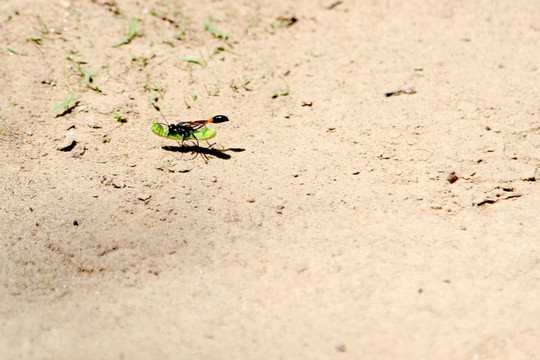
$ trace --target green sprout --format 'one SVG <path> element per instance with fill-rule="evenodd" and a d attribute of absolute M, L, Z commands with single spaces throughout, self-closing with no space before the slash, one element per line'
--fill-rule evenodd
<path fill-rule="evenodd" d="M 247 76 L 243 76 L 241 82 L 242 82 L 242 86 L 245 90 L 250 91 L 252 90 L 248 87 L 249 83 L 250 85 L 251 80 L 249 80 Z"/>
<path fill-rule="evenodd" d="M 43 40 L 42 36 L 38 35 L 31 32 L 29 32 L 29 37 L 28 35 L 27 41 L 32 41 L 36 44 L 41 45 L 42 40 Z"/>
<path fill-rule="evenodd" d="M 285 96 L 289 95 L 289 90 L 287 89 L 285 90 L 281 90 L 278 92 L 273 92 L 270 94 L 272 99 L 274 99 L 280 96 Z"/>
<path fill-rule="evenodd" d="M 220 90 L 218 89 L 220 88 L 215 87 L 211 89 L 208 89 L 205 84 L 205 88 L 207 92 L 208 96 L 218 96 Z"/>
<path fill-rule="evenodd" d="M 151 11 L 151 15 L 162 18 L 164 17 L 164 12 L 162 10 L 156 9 Z"/>
<path fill-rule="evenodd" d="M 76 91 L 73 91 L 70 95 L 67 101 L 60 104 L 59 104 L 52 109 L 51 113 L 53 113 L 59 109 L 64 107 L 65 108 L 65 112 L 69 112 L 70 108 L 71 108 L 71 104 L 73 101 L 75 97 L 76 93 Z"/>
<path fill-rule="evenodd" d="M 130 43 L 133 39 L 134 37 L 138 35 L 136 30 L 137 26 L 140 21 L 140 19 L 136 18 L 131 25 L 127 34 L 114 44 L 113 47 L 117 47 Z"/>
<path fill-rule="evenodd" d="M 15 48 L 11 46 L 8 46 L 7 50 L 14 54 L 19 54 L 18 50 Z"/>
<path fill-rule="evenodd" d="M 180 27 L 179 32 L 175 33 L 174 36 L 177 40 L 183 40 L 183 38 L 186 32 L 186 26 L 185 24 Z"/>
<path fill-rule="evenodd" d="M 286 86 L 286 89 L 278 91 L 279 92 L 272 92 L 270 97 L 274 99 L 280 96 L 285 96 L 289 95 L 289 87 L 287 82 L 281 76 L 280 78 L 285 82 Z"/>
<path fill-rule="evenodd" d="M 153 105 L 156 104 L 159 99 L 159 97 L 155 91 L 153 89 L 150 93 L 150 101 Z"/>
<path fill-rule="evenodd" d="M 228 40 L 228 33 L 226 32 L 221 33 L 208 21 L 206 21 L 205 24 L 205 30 L 209 31 L 214 37 L 226 41 Z"/>
<path fill-rule="evenodd" d="M 150 101 L 155 107 L 155 104 L 160 100 L 158 99 L 163 99 L 164 95 L 163 96 L 164 91 L 162 87 L 159 83 L 152 82 L 147 74 L 146 80 L 144 84 L 144 87 L 145 91 L 149 91 L 150 93 Z"/>
<path fill-rule="evenodd" d="M 164 42 L 166 44 L 172 47 L 174 47 L 174 45 L 165 35 L 159 34 L 159 36 Z"/>
<path fill-rule="evenodd" d="M 74 59 L 74 56 L 79 56 L 83 55 L 79 52 L 76 53 L 72 55 L 68 53 L 65 54 L 65 56 L 68 62 L 69 62 L 75 67 L 76 71 L 79 75 L 80 77 L 85 79 L 86 86 L 92 90 L 96 91 L 97 92 L 102 92 L 102 90 L 97 86 L 95 84 L 91 74 L 88 70 L 83 70 L 81 66 L 81 64 L 85 64 L 84 63 L 83 61 L 79 61 Z"/>
<path fill-rule="evenodd" d="M 149 60 L 155 57 L 155 53 L 152 51 L 150 51 L 147 55 L 139 58 L 136 55 L 131 53 L 129 54 L 132 60 L 135 61 L 141 60 L 140 64 L 141 68 L 145 68 L 147 65 Z"/>
<path fill-rule="evenodd" d="M 116 111 L 112 111 L 114 112 L 112 114 L 116 121 L 122 123 L 126 123 L 127 121 L 127 119 L 125 118 Z"/>

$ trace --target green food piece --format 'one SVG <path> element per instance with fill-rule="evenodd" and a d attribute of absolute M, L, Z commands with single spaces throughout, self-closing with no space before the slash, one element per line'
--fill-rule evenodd
<path fill-rule="evenodd" d="M 153 133 L 159 136 L 175 140 L 209 140 L 215 137 L 217 132 L 216 128 L 204 128 L 200 130 L 194 131 L 188 134 L 181 132 L 169 132 L 169 129 L 165 127 L 158 123 L 153 122 L 150 124 L 150 128 Z"/>

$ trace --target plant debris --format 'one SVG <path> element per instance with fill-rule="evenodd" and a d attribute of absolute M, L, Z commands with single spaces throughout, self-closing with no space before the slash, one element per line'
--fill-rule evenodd
<path fill-rule="evenodd" d="M 385 93 L 385 95 L 386 97 L 397 96 L 404 94 L 411 95 L 416 93 L 416 91 L 414 88 L 410 87 L 411 88 L 401 89 Z"/>

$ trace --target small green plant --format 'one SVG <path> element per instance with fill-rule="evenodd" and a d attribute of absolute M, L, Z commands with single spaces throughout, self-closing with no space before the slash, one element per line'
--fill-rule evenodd
<path fill-rule="evenodd" d="M 127 121 L 127 119 L 126 119 L 116 111 L 115 110 L 112 114 L 116 121 L 122 123 L 126 123 Z"/>
<path fill-rule="evenodd" d="M 228 32 L 220 32 L 208 21 L 206 21 L 204 25 L 205 25 L 205 30 L 209 31 L 215 38 L 224 40 L 225 41 L 229 40 L 228 39 Z"/>
<path fill-rule="evenodd" d="M 152 105 L 154 105 L 158 102 L 159 98 L 158 94 L 153 90 L 150 92 L 150 103 L 151 101 Z"/>
<path fill-rule="evenodd" d="M 147 74 L 146 79 L 147 80 L 143 83 L 145 91 L 150 91 L 150 101 L 152 105 L 156 106 L 155 104 L 160 100 L 158 99 L 163 99 L 164 95 L 164 90 L 160 84 L 156 82 L 151 81 L 148 75 Z"/>
<path fill-rule="evenodd" d="M 32 33 L 33 32 L 29 32 L 29 37 L 28 35 L 27 41 L 31 41 L 38 45 L 41 45 L 43 39 L 41 35 Z"/>
<path fill-rule="evenodd" d="M 159 36 L 164 42 L 166 44 L 172 47 L 174 47 L 174 45 L 171 40 L 168 39 L 165 35 L 159 34 Z"/>
<path fill-rule="evenodd" d="M 130 43 L 133 39 L 134 37 L 138 35 L 136 30 L 137 26 L 141 19 L 137 18 L 136 18 L 131 25 L 128 31 L 128 33 L 117 42 L 113 45 L 113 47 L 117 47 Z"/>
<path fill-rule="evenodd" d="M 53 113 L 57 111 L 57 110 L 61 108 L 65 108 L 64 114 L 65 113 L 69 112 L 71 108 L 71 104 L 73 101 L 75 97 L 76 93 L 76 91 L 73 91 L 68 98 L 67 101 L 60 104 L 59 104 L 52 109 L 51 113 Z"/>
<path fill-rule="evenodd" d="M 287 82 L 284 78 L 280 77 L 285 83 L 286 87 L 286 89 L 278 91 L 279 92 L 273 92 L 271 93 L 271 97 L 274 99 L 280 96 L 285 96 L 289 95 L 289 86 Z"/>
<path fill-rule="evenodd" d="M 215 87 L 210 89 L 206 87 L 206 85 L 205 84 L 205 88 L 207 92 L 208 96 L 218 96 L 219 92 L 220 92 L 219 88 Z"/>
<path fill-rule="evenodd" d="M 242 85 L 243 88 L 248 91 L 251 91 L 251 89 L 247 87 L 251 81 L 252 80 L 249 80 L 247 76 L 243 76 L 241 81 Z"/>
<path fill-rule="evenodd" d="M 278 92 L 272 92 L 271 94 L 271 98 L 275 98 L 274 99 L 280 96 L 285 96 L 289 95 L 289 90 L 287 89 L 285 90 L 281 90 Z"/>
<path fill-rule="evenodd" d="M 150 51 L 146 56 L 138 57 L 134 54 L 130 53 L 130 56 L 133 61 L 137 61 L 140 60 L 140 66 L 141 68 L 145 68 L 147 65 L 150 59 L 154 58 L 155 57 L 155 53 L 152 51 Z"/>
<path fill-rule="evenodd" d="M 83 70 L 81 66 L 83 64 L 85 64 L 85 62 L 73 59 L 75 56 L 79 56 L 83 55 L 79 52 L 73 54 L 65 53 L 65 56 L 68 62 L 72 64 L 75 68 L 75 69 L 79 76 L 85 80 L 85 83 L 88 88 L 97 92 L 102 92 L 102 90 L 97 86 L 95 84 L 91 74 L 88 70 Z"/>
<path fill-rule="evenodd" d="M 97 92 L 102 92 L 102 90 L 98 87 L 93 84 L 95 84 L 90 72 L 85 70 L 81 71 L 80 72 L 83 77 L 84 77 L 86 84 L 87 87 Z"/>
<path fill-rule="evenodd" d="M 19 54 L 18 50 L 14 47 L 10 46 L 8 46 L 7 50 L 14 54 Z"/>

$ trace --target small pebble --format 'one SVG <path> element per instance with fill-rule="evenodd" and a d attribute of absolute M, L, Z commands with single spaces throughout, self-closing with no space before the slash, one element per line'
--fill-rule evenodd
<path fill-rule="evenodd" d="M 451 184 L 455 183 L 459 178 L 456 174 L 455 171 L 451 171 L 453 172 L 450 172 L 447 178 L 447 181 Z"/>

